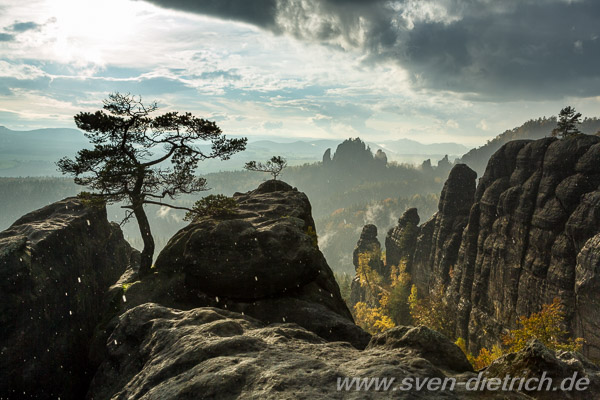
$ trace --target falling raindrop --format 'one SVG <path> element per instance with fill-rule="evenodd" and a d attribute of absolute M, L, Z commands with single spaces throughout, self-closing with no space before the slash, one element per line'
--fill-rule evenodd
<path fill-rule="evenodd" d="M 123 302 L 124 302 L 128 301 L 126 300 L 126 296 L 124 295 L 122 296 Z"/>
<path fill-rule="evenodd" d="M 258 277 L 256 275 L 255 277 L 255 281 L 258 281 Z"/>
<path fill-rule="evenodd" d="M 78 279 L 78 283 L 81 283 L 81 277 L 76 278 Z"/>
<path fill-rule="evenodd" d="M 87 225 L 90 226 L 91 226 L 91 224 L 89 220 L 85 220 L 87 221 Z"/>
<path fill-rule="evenodd" d="M 219 301 L 219 297 L 217 296 L 215 297 L 217 304 Z"/>

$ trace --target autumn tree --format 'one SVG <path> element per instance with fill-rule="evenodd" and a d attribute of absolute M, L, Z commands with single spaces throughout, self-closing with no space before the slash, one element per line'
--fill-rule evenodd
<path fill-rule="evenodd" d="M 452 339 L 455 339 L 456 313 L 449 304 L 444 301 L 444 288 L 440 287 L 436 290 L 432 291 L 429 295 L 421 298 L 419 297 L 417 287 L 413 284 L 411 290 L 408 301 L 411 316 L 416 324 L 425 326 L 441 333 Z"/>
<path fill-rule="evenodd" d="M 287 167 L 287 163 L 286 159 L 280 156 L 274 156 L 265 163 L 254 161 L 247 162 L 244 167 L 246 170 L 260 172 L 266 172 L 272 174 L 274 181 L 280 175 L 283 169 Z"/>
<path fill-rule="evenodd" d="M 581 122 L 581 118 L 582 114 L 577 112 L 573 107 L 567 106 L 561 110 L 558 117 L 557 126 L 552 132 L 552 136 L 557 137 L 565 138 L 581 134 L 582 133 L 577 127 Z"/>
<path fill-rule="evenodd" d="M 552 303 L 543 305 L 541 310 L 528 316 L 521 316 L 518 320 L 519 328 L 510 330 L 502 338 L 502 346 L 493 345 L 491 349 L 481 348 L 478 355 L 475 358 L 467 349 L 463 338 L 459 338 L 455 343 L 460 347 L 476 370 L 486 367 L 498 358 L 507 353 L 519 351 L 526 347 L 531 340 L 536 339 L 549 349 L 557 351 L 580 351 L 584 344 L 584 340 L 580 338 L 573 339 L 569 337 L 568 332 L 564 329 L 565 321 L 565 313 L 564 306 L 560 303 L 560 299 L 554 298 Z"/>
<path fill-rule="evenodd" d="M 580 351 L 584 343 L 582 338 L 573 339 L 569 338 L 568 333 L 564 328 L 565 322 L 565 310 L 559 298 L 554 298 L 552 303 L 543 305 L 542 310 L 527 317 L 521 316 L 518 321 L 520 328 L 511 331 L 503 337 L 504 344 L 509 352 L 516 352 L 525 347 L 530 340 L 537 339 L 550 349 L 554 350 L 575 351 Z"/>
<path fill-rule="evenodd" d="M 183 207 L 178 207 L 165 203 L 164 199 L 174 199 L 181 194 L 189 194 L 207 190 L 206 180 L 195 175 L 197 166 L 200 161 L 217 158 L 225 160 L 235 153 L 245 149 L 247 139 L 227 139 L 215 123 L 186 113 L 170 112 L 160 115 L 152 116 L 158 108 L 156 103 L 143 104 L 141 98 L 128 94 L 112 93 L 104 102 L 103 110 L 78 113 L 74 118 L 77 127 L 82 130 L 93 145 L 93 149 L 81 149 L 75 159 L 63 158 L 56 164 L 62 173 L 74 176 L 75 183 L 92 189 L 93 193 L 83 194 L 86 201 L 102 201 L 107 203 L 126 202 L 123 206 L 127 211 L 124 222 L 135 215 L 144 244 L 139 271 L 141 276 L 150 273 L 155 246 L 144 205 L 151 204 L 194 211 Z M 210 151 L 200 150 L 197 142 L 210 142 Z"/>

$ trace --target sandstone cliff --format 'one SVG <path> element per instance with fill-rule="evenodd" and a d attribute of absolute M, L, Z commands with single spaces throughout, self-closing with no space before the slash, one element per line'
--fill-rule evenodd
<path fill-rule="evenodd" d="M 69 198 L 23 216 L 8 229 L 0 233 L 0 374 L 0 398 L 49 398 L 76 399 L 84 396 L 95 369 L 88 360 L 91 338 L 103 312 L 103 297 L 109 286 L 115 282 L 137 254 L 124 239 L 119 226 L 107 222 L 105 209 L 84 208 L 77 199 Z"/>
<path fill-rule="evenodd" d="M 509 142 L 493 155 L 475 191 L 475 173 L 460 163 L 453 168 L 442 192 L 438 213 L 429 221 L 419 227 L 410 272 L 420 291 L 429 292 L 440 286 L 444 288 L 447 300 L 457 311 L 457 335 L 465 338 L 473 351 L 496 344 L 505 330 L 517 327 L 517 318 L 540 310 L 543 305 L 558 297 L 567 309 L 568 328 L 573 335 L 586 339 L 585 354 L 596 358 L 600 357 L 599 317 L 594 313 L 600 300 L 598 285 L 600 214 L 600 137 L 584 135 L 563 140 L 548 138 L 535 141 L 525 140 Z M 389 242 L 394 245 L 394 230 L 388 236 Z"/>

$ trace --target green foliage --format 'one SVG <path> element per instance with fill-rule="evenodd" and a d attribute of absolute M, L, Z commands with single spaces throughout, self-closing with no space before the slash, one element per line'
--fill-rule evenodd
<path fill-rule="evenodd" d="M 267 172 L 271 174 L 275 180 L 281 173 L 283 169 L 287 167 L 287 161 L 283 157 L 279 156 L 274 156 L 265 163 L 254 161 L 247 162 L 243 168 L 250 171 L 263 172 Z"/>
<path fill-rule="evenodd" d="M 81 203 L 85 206 L 90 208 L 94 208 L 101 209 L 105 207 L 106 203 L 105 199 L 101 196 L 94 195 L 93 193 L 82 191 L 77 196 Z"/>
<path fill-rule="evenodd" d="M 558 117 L 557 126 L 552 132 L 552 135 L 556 137 L 566 138 L 578 135 L 582 133 L 578 128 L 581 123 L 581 113 L 576 112 L 575 108 L 568 106 L 561 110 Z"/>
<path fill-rule="evenodd" d="M 195 218 L 208 216 L 209 217 L 222 217 L 235 215 L 236 211 L 237 203 L 235 199 L 221 194 L 209 195 L 197 201 L 196 202 L 191 210 L 186 213 L 184 220 L 189 221 L 194 220 Z"/>

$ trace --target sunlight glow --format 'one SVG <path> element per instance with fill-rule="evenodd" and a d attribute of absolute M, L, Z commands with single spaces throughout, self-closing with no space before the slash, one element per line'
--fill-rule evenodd
<path fill-rule="evenodd" d="M 101 65 L 105 63 L 104 53 L 108 50 L 113 50 L 135 41 L 145 39 L 135 35 L 144 22 L 144 16 L 153 7 L 144 2 L 124 0 L 105 0 L 101 2 L 85 0 L 47 0 L 46 4 L 53 18 L 49 32 L 52 36 L 54 41 L 54 50 L 63 60 L 75 60 L 79 64 L 91 63 Z"/>

